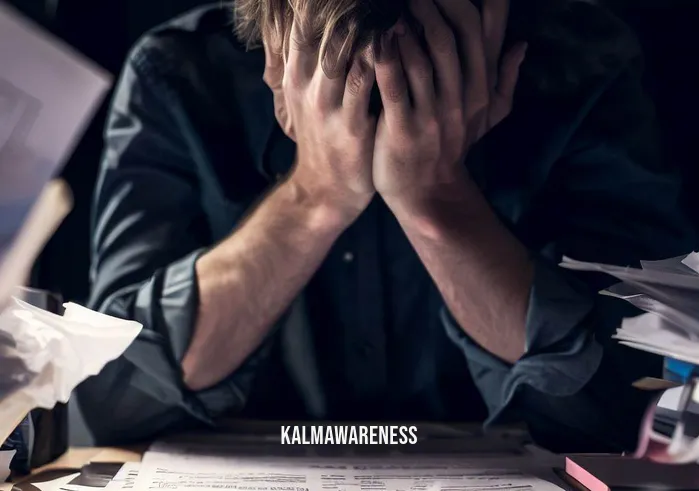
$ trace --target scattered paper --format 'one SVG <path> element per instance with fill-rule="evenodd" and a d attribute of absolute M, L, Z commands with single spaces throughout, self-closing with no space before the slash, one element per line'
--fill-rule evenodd
<path fill-rule="evenodd" d="M 667 357 L 690 363 L 699 364 L 699 272 L 699 254 L 693 253 L 687 256 L 672 258 L 660 261 L 642 262 L 642 269 L 583 262 L 564 258 L 561 266 L 572 270 L 597 272 L 610 274 L 623 282 L 600 293 L 621 299 L 628 302 L 646 313 L 633 318 L 624 319 L 614 337 L 626 346 Z"/>
<path fill-rule="evenodd" d="M 46 32 L 21 16 L 4 2 L 0 2 L 0 264 L 4 258 L 46 183 L 52 178 L 71 153 L 86 125 L 111 84 L 111 76 Z"/>
<path fill-rule="evenodd" d="M 16 452 L 15 450 L 9 450 L 7 451 L 0 451 L 0 483 L 4 483 L 10 475 L 10 465 L 14 456 Z"/>
<path fill-rule="evenodd" d="M 692 253 L 682 260 L 682 264 L 686 266 L 699 275 L 699 253 Z"/>
<path fill-rule="evenodd" d="M 688 256 L 677 257 L 656 261 L 641 261 L 641 268 L 646 271 L 657 271 L 682 274 L 697 274 L 697 271 L 693 269 L 686 263 L 687 259 L 695 255 L 694 253 Z"/>
<path fill-rule="evenodd" d="M 72 303 L 64 304 L 65 312 L 63 317 L 35 307 L 15 298 L 5 310 L 0 313 L 0 371 L 3 375 L 0 387 L 0 441 L 4 441 L 14 428 L 30 410 L 38 407 L 50 409 L 58 402 L 66 403 L 75 387 L 86 378 L 97 374 L 109 362 L 119 357 L 134 340 L 142 328 L 141 324 L 101 314 Z"/>

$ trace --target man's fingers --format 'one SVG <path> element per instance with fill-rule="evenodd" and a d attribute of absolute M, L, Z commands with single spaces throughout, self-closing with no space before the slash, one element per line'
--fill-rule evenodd
<path fill-rule="evenodd" d="M 369 112 L 371 94 L 375 80 L 373 55 L 372 50 L 368 48 L 354 58 L 346 79 L 342 107 L 348 111 L 350 117 L 357 121 L 367 116 Z"/>
<path fill-rule="evenodd" d="M 514 96 L 515 91 L 520 71 L 521 66 L 525 59 L 528 46 L 527 43 L 519 43 L 508 52 L 503 58 L 499 74 L 499 81 L 496 89 L 497 93 L 500 97 L 506 98 L 511 100 Z"/>
<path fill-rule="evenodd" d="M 415 107 L 420 110 L 434 111 L 435 94 L 434 77 L 433 68 L 428 57 L 424 52 L 415 34 L 408 28 L 404 34 L 398 37 L 398 43 L 401 61 L 408 83 L 410 94 Z"/>
<path fill-rule="evenodd" d="M 483 36 L 490 83 L 492 88 L 497 84 L 497 80 L 499 75 L 498 70 L 509 17 L 510 0 L 483 0 L 482 15 Z"/>
<path fill-rule="evenodd" d="M 408 86 L 401 61 L 397 39 L 393 29 L 381 36 L 375 58 L 375 72 L 377 84 L 380 92 L 385 115 L 388 120 L 398 121 L 405 121 L 410 115 L 410 102 Z"/>
<path fill-rule="evenodd" d="M 436 0 L 437 4 L 451 24 L 455 32 L 459 49 L 464 78 L 465 93 L 465 102 L 467 111 L 479 111 L 487 107 L 490 89 L 488 80 L 486 56 L 484 50 L 481 19 L 477 8 L 468 0 Z"/>
<path fill-rule="evenodd" d="M 462 104 L 462 87 L 463 81 L 456 42 L 453 31 L 444 18 L 433 0 L 411 0 L 410 9 L 413 16 L 423 26 L 430 57 L 434 66 L 436 85 L 439 94 L 447 104 Z"/>
<path fill-rule="evenodd" d="M 515 92 L 519 76 L 521 66 L 525 58 L 527 47 L 527 43 L 520 43 L 513 48 L 504 56 L 500 70 L 498 80 L 498 84 L 491 102 L 491 108 L 489 118 L 490 127 L 501 122 L 511 111 Z"/>
<path fill-rule="evenodd" d="M 339 53 L 335 54 L 329 51 L 326 56 L 330 59 L 337 57 L 337 64 L 334 68 L 330 76 L 323 70 L 323 59 L 319 59 L 315 70 L 314 81 L 314 101 L 320 111 L 330 111 L 338 108 L 342 105 L 346 84 L 346 77 L 348 60 L 339 57 Z"/>
<path fill-rule="evenodd" d="M 317 55 L 316 50 L 311 46 L 305 44 L 305 39 L 300 30 L 300 26 L 295 20 L 292 25 L 289 43 L 289 52 L 284 73 L 284 83 L 293 89 L 305 87 L 311 81 L 315 71 Z"/>

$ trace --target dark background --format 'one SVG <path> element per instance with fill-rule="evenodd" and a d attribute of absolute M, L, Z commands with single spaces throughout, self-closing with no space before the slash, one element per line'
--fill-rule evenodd
<path fill-rule="evenodd" d="M 695 65 L 699 62 L 696 24 L 699 0 L 601 0 L 633 27 L 646 52 L 646 88 L 655 101 L 668 162 L 678 167 L 683 174 L 685 193 L 684 205 L 699 230 L 699 180 L 699 154 L 695 140 L 699 110 L 699 76 Z M 117 76 L 130 46 L 148 29 L 194 7 L 208 2 L 200 0 L 8 0 L 16 7 L 109 71 Z M 34 269 L 33 286 L 59 293 L 68 301 L 84 303 L 88 296 L 89 262 L 89 225 L 91 200 L 102 148 L 102 131 L 109 101 L 108 97 L 87 133 L 62 172 L 62 176 L 70 185 L 74 194 L 75 208 L 47 246 Z M 90 442 L 73 409 L 73 444 L 86 444 Z"/>

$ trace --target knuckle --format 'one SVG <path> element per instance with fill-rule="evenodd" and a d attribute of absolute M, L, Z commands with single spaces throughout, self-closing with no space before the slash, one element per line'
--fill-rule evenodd
<path fill-rule="evenodd" d="M 284 75 L 281 82 L 281 86 L 283 91 L 287 96 L 291 94 L 298 88 L 296 83 L 291 73 L 287 71 Z"/>
<path fill-rule="evenodd" d="M 321 115 L 326 115 L 329 111 L 329 106 L 323 96 L 321 91 L 317 88 L 316 88 L 310 92 L 309 97 L 310 106 L 313 107 L 316 112 Z"/>
<path fill-rule="evenodd" d="M 430 116 L 426 117 L 421 125 L 421 133 L 426 137 L 431 139 L 437 137 L 441 132 L 441 126 L 439 121 L 436 116 Z"/>
<path fill-rule="evenodd" d="M 453 49 L 455 49 L 456 43 L 453 33 L 448 27 L 439 25 L 429 27 L 425 32 L 425 35 L 432 48 L 437 51 L 443 51 Z"/>
<path fill-rule="evenodd" d="M 470 93 L 467 91 L 465 99 L 465 105 L 467 109 L 467 114 L 472 115 L 479 114 L 489 109 L 491 102 L 490 96 L 487 92 L 479 93 L 475 93 L 475 91 Z"/>
<path fill-rule="evenodd" d="M 434 77 L 434 70 L 432 66 L 426 59 L 421 57 L 419 61 L 415 65 L 415 74 L 421 82 L 431 82 Z"/>
<path fill-rule="evenodd" d="M 353 96 L 357 96 L 362 93 L 367 79 L 367 75 L 364 69 L 357 64 L 350 70 L 350 71 L 347 77 L 346 84 L 347 91 Z"/>
<path fill-rule="evenodd" d="M 282 87 L 286 90 L 297 90 L 303 87 L 303 81 L 300 70 L 299 68 L 292 65 L 289 65 L 284 71 L 282 79 Z"/>
<path fill-rule="evenodd" d="M 282 84 L 283 76 L 283 72 L 275 68 L 267 67 L 264 72 L 263 76 L 263 80 L 270 88 L 274 89 L 278 89 Z"/>
<path fill-rule="evenodd" d="M 405 88 L 403 84 L 397 80 L 391 80 L 386 83 L 383 96 L 388 102 L 395 103 L 401 102 L 403 100 L 405 93 Z"/>
<path fill-rule="evenodd" d="M 450 126 L 461 128 L 465 125 L 465 117 L 463 112 L 461 108 L 449 108 L 446 113 L 446 117 L 449 122 Z"/>

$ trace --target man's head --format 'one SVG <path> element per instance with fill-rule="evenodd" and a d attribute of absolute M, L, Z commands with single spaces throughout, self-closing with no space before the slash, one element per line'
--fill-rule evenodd
<path fill-rule="evenodd" d="M 317 46 L 324 70 L 329 74 L 335 73 L 339 63 L 376 39 L 377 35 L 389 29 L 407 9 L 407 0 L 237 0 L 235 4 L 236 31 L 240 39 L 249 46 L 258 45 L 263 42 L 278 53 L 287 48 L 293 21 L 297 22 L 302 44 Z"/>

